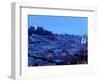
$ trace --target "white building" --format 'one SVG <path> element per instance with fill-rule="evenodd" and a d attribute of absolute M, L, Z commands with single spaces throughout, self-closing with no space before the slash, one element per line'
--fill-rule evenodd
<path fill-rule="evenodd" d="M 87 43 L 87 37 L 86 36 L 82 36 L 81 40 L 81 44 L 83 44 Z"/>

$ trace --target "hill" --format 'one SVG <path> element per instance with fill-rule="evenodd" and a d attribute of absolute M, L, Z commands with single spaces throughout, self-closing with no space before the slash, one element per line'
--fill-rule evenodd
<path fill-rule="evenodd" d="M 85 43 L 81 43 L 82 37 L 84 36 L 75 35 L 63 34 L 55 34 L 50 31 L 46 30 L 41 27 L 38 27 L 36 30 L 34 27 L 30 27 L 28 30 L 28 59 L 29 57 L 28 61 L 28 65 L 31 66 L 37 66 L 54 65 L 58 65 L 71 64 L 75 64 L 79 63 L 82 64 L 87 63 L 87 42 Z M 83 37 L 87 38 L 87 36 L 85 36 Z"/>

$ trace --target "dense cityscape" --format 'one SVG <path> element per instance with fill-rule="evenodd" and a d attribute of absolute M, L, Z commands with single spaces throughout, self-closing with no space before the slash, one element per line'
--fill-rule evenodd
<path fill-rule="evenodd" d="M 65 33 L 67 34 L 56 34 L 50 31 L 43 29 L 43 27 L 38 27 L 36 28 L 32 26 L 31 25 L 28 29 L 28 66 L 45 66 L 62 65 L 69 65 L 84 64 L 88 64 L 88 49 L 87 51 L 88 43 L 87 38 L 88 38 L 86 34 L 82 35 L 72 35 Z"/>

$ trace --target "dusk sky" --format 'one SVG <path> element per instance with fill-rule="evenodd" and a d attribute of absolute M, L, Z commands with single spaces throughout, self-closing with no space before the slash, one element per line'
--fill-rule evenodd
<path fill-rule="evenodd" d="M 88 24 L 88 18 L 86 17 L 78 17 L 64 16 L 49 16 L 43 15 L 45 16 L 39 15 L 29 15 L 28 18 L 28 27 L 32 26 L 36 26 L 34 25 L 39 26 L 40 26 L 47 30 L 54 32 L 52 33 L 63 34 L 67 34 L 65 33 L 75 35 L 80 35 L 87 34 Z"/>

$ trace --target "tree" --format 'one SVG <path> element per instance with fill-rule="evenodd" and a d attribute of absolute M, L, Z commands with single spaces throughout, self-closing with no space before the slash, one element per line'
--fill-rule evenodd
<path fill-rule="evenodd" d="M 33 32 L 34 34 L 35 28 L 36 27 L 30 26 L 28 29 L 28 33 L 30 37 L 32 34 Z"/>
<path fill-rule="evenodd" d="M 41 27 L 37 27 L 36 32 L 36 34 L 40 35 L 44 35 L 43 34 L 44 29 Z"/>

